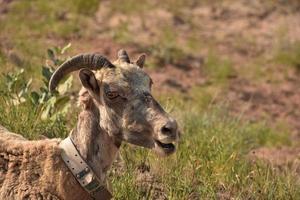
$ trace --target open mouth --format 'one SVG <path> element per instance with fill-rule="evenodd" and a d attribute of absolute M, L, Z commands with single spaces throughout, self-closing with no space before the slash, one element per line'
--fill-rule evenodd
<path fill-rule="evenodd" d="M 176 148 L 174 144 L 172 143 L 163 143 L 157 140 L 155 140 L 155 142 L 157 145 L 157 146 L 161 148 L 164 152 L 165 153 L 169 154 L 174 152 Z"/>

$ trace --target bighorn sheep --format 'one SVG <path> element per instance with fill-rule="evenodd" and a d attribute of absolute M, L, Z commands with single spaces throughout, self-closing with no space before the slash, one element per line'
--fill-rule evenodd
<path fill-rule="evenodd" d="M 145 55 L 141 55 L 135 62 L 131 62 L 125 50 L 120 50 L 116 61 L 112 63 L 102 56 L 97 54 L 82 54 L 74 57 L 62 64 L 54 73 L 50 81 L 49 87 L 52 92 L 63 77 L 74 71 L 80 70 L 79 75 L 83 87 L 79 95 L 79 100 L 83 108 L 79 115 L 77 125 L 71 132 L 69 137 L 65 140 L 55 139 L 47 139 L 35 141 L 29 141 L 19 135 L 8 132 L 5 128 L 0 128 L 0 199 L 10 200 L 27 199 L 61 199 L 65 200 L 110 199 L 111 195 L 105 187 L 106 174 L 112 164 L 122 142 L 126 142 L 152 149 L 160 155 L 169 155 L 175 151 L 174 141 L 178 138 L 177 124 L 175 120 L 171 118 L 151 95 L 151 78 L 142 70 L 145 60 Z M 76 172 L 80 164 L 73 162 L 72 158 L 86 165 L 86 169 Z M 64 142 L 72 146 L 73 150 L 67 148 Z M 73 151 L 75 155 L 69 155 L 68 150 Z"/>

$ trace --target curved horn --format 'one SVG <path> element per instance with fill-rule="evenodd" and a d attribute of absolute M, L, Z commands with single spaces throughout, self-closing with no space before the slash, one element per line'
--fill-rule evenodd
<path fill-rule="evenodd" d="M 130 61 L 129 57 L 127 53 L 124 49 L 122 49 L 118 51 L 118 58 L 123 62 L 131 63 L 130 62 Z"/>
<path fill-rule="evenodd" d="M 80 55 L 75 56 L 61 64 L 59 68 L 56 69 L 51 78 L 49 84 L 49 90 L 52 91 L 55 89 L 59 82 L 65 75 L 83 68 L 88 68 L 92 70 L 95 70 L 100 69 L 103 67 L 107 67 L 111 68 L 115 66 L 107 59 L 103 56 L 98 54 L 78 54 Z"/>

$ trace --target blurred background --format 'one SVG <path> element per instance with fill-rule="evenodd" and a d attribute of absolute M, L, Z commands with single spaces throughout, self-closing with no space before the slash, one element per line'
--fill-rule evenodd
<path fill-rule="evenodd" d="M 122 160 L 116 163 L 111 173 L 111 180 L 116 199 L 300 199 L 300 39 L 300 0 L 167 0 L 163 1 L 153 0 L 140 1 L 136 0 L 54 0 L 50 1 L 36 0 L 0 0 L 0 124 L 31 139 L 37 139 L 41 134 L 50 137 L 65 137 L 76 122 L 76 115 L 70 113 L 70 107 L 76 107 L 76 97 L 80 87 L 76 73 L 61 84 L 58 95 L 49 94 L 47 85 L 52 72 L 62 62 L 70 56 L 85 52 L 99 52 L 112 60 L 116 60 L 116 51 L 122 48 L 126 49 L 132 58 L 137 58 L 140 53 L 147 53 L 146 70 L 154 81 L 154 94 L 164 106 L 180 123 L 182 135 L 177 154 L 166 159 L 162 160 L 146 150 L 124 145 L 122 151 Z"/>

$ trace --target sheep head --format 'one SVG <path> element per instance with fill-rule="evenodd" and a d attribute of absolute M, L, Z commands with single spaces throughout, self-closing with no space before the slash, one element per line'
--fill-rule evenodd
<path fill-rule="evenodd" d="M 62 64 L 54 73 L 50 81 L 49 89 L 54 90 L 59 82 L 66 74 L 79 70 L 79 75 L 82 85 L 92 98 L 100 113 L 100 126 L 112 137 L 130 143 L 152 149 L 160 155 L 169 155 L 175 151 L 175 147 L 174 142 L 178 139 L 177 122 L 169 116 L 151 94 L 151 89 L 152 81 L 148 74 L 142 70 L 146 57 L 143 53 L 135 62 L 131 62 L 125 50 L 118 51 L 118 59 L 112 63 L 103 56 L 96 54 L 82 54 L 74 57 Z M 91 70 L 95 70 L 93 73 Z"/>

